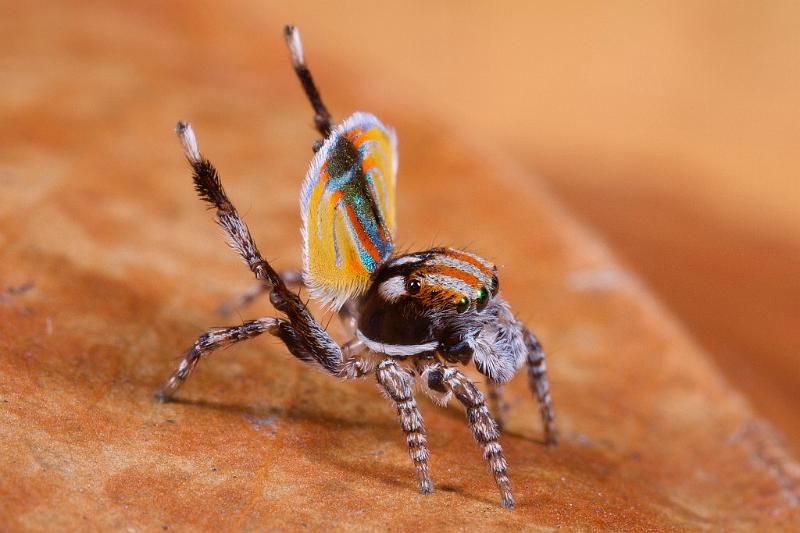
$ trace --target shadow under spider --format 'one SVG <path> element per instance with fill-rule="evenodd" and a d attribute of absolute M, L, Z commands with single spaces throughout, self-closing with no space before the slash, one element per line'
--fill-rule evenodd
<path fill-rule="evenodd" d="M 285 409 L 277 406 L 257 406 L 234 403 L 219 402 L 211 400 L 196 399 L 172 398 L 169 403 L 203 408 L 228 413 L 261 417 L 268 416 L 282 416 L 286 421 L 311 422 L 325 427 L 351 429 L 374 428 L 387 429 L 396 428 L 396 423 L 388 417 L 386 421 L 377 421 L 372 418 L 365 418 L 356 419 L 352 417 L 344 417 L 323 413 L 300 406 L 294 405 Z"/>
<path fill-rule="evenodd" d="M 392 446 L 405 453 L 402 436 L 388 403 L 385 420 L 376 420 L 374 417 L 356 420 L 327 413 L 322 414 L 300 406 L 292 406 L 288 409 L 272 406 L 265 407 L 215 401 L 203 399 L 189 399 L 176 397 L 169 401 L 174 404 L 195 407 L 244 416 L 264 417 L 269 416 L 283 416 L 287 421 L 308 422 L 333 430 L 362 429 L 380 429 L 374 433 L 378 446 Z M 365 453 L 352 454 L 352 460 L 337 457 L 333 452 L 339 448 L 318 447 L 314 451 L 313 456 L 344 472 L 352 472 L 356 470 L 362 475 L 370 477 L 377 482 L 401 490 L 408 490 L 423 499 L 426 495 L 419 494 L 412 463 L 406 468 L 383 461 L 380 457 L 374 458 Z M 487 478 L 487 493 L 485 497 L 466 492 L 465 488 L 449 483 L 438 485 L 434 482 L 437 491 L 460 495 L 471 500 L 490 505 L 496 504 L 492 480 Z M 460 421 L 464 420 L 465 415 L 458 416 L 457 409 L 444 409 L 452 412 L 452 416 Z M 475 475 L 482 475 L 486 472 L 477 461 Z M 442 468 L 447 466 L 442 458 Z M 395 429 L 398 435 L 390 434 Z M 476 461 L 481 458 L 476 453 Z"/>

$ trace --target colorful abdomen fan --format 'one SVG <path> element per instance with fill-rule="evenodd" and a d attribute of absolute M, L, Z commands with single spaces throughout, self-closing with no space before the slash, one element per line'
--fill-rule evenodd
<path fill-rule="evenodd" d="M 304 280 L 312 296 L 336 311 L 349 299 L 356 297 L 368 288 L 371 273 L 391 255 L 396 226 L 395 213 L 395 196 L 397 161 L 397 141 L 393 130 L 384 126 L 373 114 L 356 112 L 336 127 L 320 148 L 312 161 L 303 184 L 300 198 L 304 245 Z"/>

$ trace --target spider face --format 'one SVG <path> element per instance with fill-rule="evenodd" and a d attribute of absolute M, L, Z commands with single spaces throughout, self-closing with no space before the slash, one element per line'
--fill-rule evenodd
<path fill-rule="evenodd" d="M 360 302 L 359 336 L 368 344 L 379 345 L 382 352 L 400 356 L 437 350 L 447 361 L 467 363 L 472 355 L 471 340 L 477 336 L 491 315 L 487 308 L 499 289 L 495 266 L 477 255 L 449 248 L 438 248 L 427 251 L 405 255 L 387 261 L 373 276 L 370 288 Z"/>

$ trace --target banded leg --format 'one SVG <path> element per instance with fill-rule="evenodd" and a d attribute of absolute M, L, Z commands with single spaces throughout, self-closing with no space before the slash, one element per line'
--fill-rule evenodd
<path fill-rule="evenodd" d="M 201 358 L 220 348 L 230 346 L 239 342 L 256 337 L 267 331 L 277 332 L 278 324 L 280 320 L 268 317 L 246 322 L 239 326 L 212 330 L 201 335 L 185 353 L 176 370 L 164 384 L 155 394 L 156 399 L 162 402 L 168 401 L 185 381 L 194 369 Z"/>
<path fill-rule="evenodd" d="M 527 358 L 529 385 L 537 399 L 545 435 L 545 442 L 548 447 L 554 447 L 557 443 L 557 433 L 550 391 L 544 352 L 540 343 L 533 333 L 525 328 L 524 333 L 525 343 L 528 351 Z"/>
<path fill-rule="evenodd" d="M 510 408 L 508 403 L 504 400 L 504 385 L 491 379 L 488 382 L 488 398 L 491 412 L 494 414 L 499 430 L 503 430 L 505 426 L 505 417 Z"/>
<path fill-rule="evenodd" d="M 269 294 L 271 304 L 289 319 L 276 321 L 274 334 L 283 340 L 290 352 L 300 360 L 316 364 L 334 375 L 346 377 L 346 358 L 351 354 L 345 353 L 313 317 L 297 294 L 291 291 L 281 277 L 261 255 L 247 227 L 223 189 L 218 173 L 209 160 L 201 156 L 194 133 L 190 125 L 180 122 L 177 127 L 177 133 L 182 143 L 188 160 L 192 168 L 195 188 L 201 198 L 216 208 L 217 223 L 226 233 L 229 244 L 241 257 L 253 273 L 258 281 L 270 287 Z"/>
<path fill-rule="evenodd" d="M 465 407 L 471 431 L 475 439 L 484 449 L 484 456 L 501 494 L 502 506 L 508 508 L 513 508 L 515 504 L 507 472 L 507 463 L 505 459 L 499 441 L 499 433 L 497 425 L 491 416 L 485 404 L 484 396 L 465 374 L 453 367 L 444 367 L 439 371 L 434 370 L 428 373 L 429 387 L 434 390 L 442 385 L 446 386 Z"/>
<path fill-rule="evenodd" d="M 332 117 L 323 102 L 309 70 L 305 63 L 302 44 L 300 37 L 299 30 L 295 26 L 288 25 L 284 27 L 284 37 L 288 46 L 293 67 L 314 110 L 315 116 L 314 115 L 315 126 L 319 133 L 326 139 L 330 134 L 332 129 Z M 322 143 L 315 143 L 315 153 Z"/>
<path fill-rule="evenodd" d="M 405 434 L 410 456 L 415 466 L 421 493 L 427 494 L 433 491 L 433 485 L 430 478 L 428 462 L 429 454 L 426 441 L 424 424 L 413 395 L 414 381 L 413 375 L 409 371 L 402 368 L 390 358 L 378 364 L 376 375 L 379 384 L 395 405 L 400 421 L 401 427 Z"/>
<path fill-rule="evenodd" d="M 221 316 L 226 317 L 231 315 L 235 312 L 249 306 L 254 300 L 263 295 L 268 294 L 271 288 L 268 284 L 260 283 L 254 283 L 239 295 L 221 304 L 217 309 L 217 313 Z M 281 278 L 288 287 L 295 290 L 303 285 L 302 274 L 298 271 L 283 271 L 279 273 Z"/>
<path fill-rule="evenodd" d="M 302 343 L 294 340 L 289 341 L 285 339 L 296 339 L 297 335 L 292 326 L 285 320 L 268 317 L 246 322 L 239 326 L 212 330 L 200 336 L 186 352 L 174 373 L 155 394 L 155 398 L 163 403 L 169 401 L 178 389 L 187 379 L 202 358 L 217 349 L 230 346 L 239 342 L 254 338 L 266 332 L 281 338 L 286 342 Z M 372 372 L 374 368 L 374 363 L 360 340 L 355 339 L 342 346 L 343 360 L 333 373 L 339 377 L 356 379 Z M 317 363 L 316 359 L 310 356 L 297 357 L 305 362 Z"/>

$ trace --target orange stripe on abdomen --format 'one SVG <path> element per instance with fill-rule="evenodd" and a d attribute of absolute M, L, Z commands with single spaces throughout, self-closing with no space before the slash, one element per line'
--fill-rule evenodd
<path fill-rule="evenodd" d="M 357 216 L 350 206 L 346 203 L 344 203 L 345 210 L 352 226 L 356 232 L 359 241 L 370 256 L 377 264 L 381 260 L 379 252 L 360 222 Z"/>

